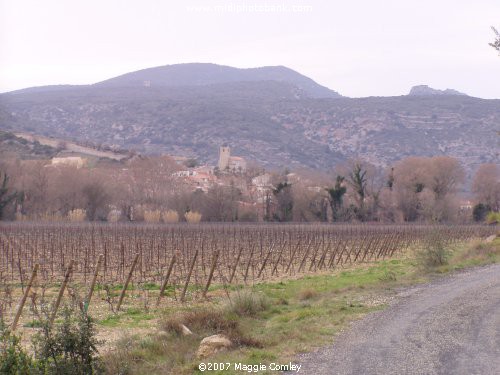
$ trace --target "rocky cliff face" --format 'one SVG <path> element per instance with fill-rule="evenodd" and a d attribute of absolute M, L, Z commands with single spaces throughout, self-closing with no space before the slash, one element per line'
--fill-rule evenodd
<path fill-rule="evenodd" d="M 416 86 L 413 86 L 410 91 L 408 95 L 413 96 L 425 96 L 448 95 L 457 95 L 466 96 L 466 94 L 465 94 L 453 89 L 448 89 L 442 90 L 434 89 L 426 85 L 420 85 Z"/>

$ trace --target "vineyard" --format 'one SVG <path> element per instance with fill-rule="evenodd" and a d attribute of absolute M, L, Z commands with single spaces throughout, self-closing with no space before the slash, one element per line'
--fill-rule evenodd
<path fill-rule="evenodd" d="M 39 264 L 38 279 L 44 282 L 59 282 L 71 264 L 71 279 L 81 284 L 88 284 L 95 273 L 96 263 L 101 259 L 98 277 L 99 282 L 122 284 L 129 279 L 137 283 L 147 283 L 182 288 L 185 292 L 194 288 L 208 288 L 209 284 L 252 283 L 271 279 L 321 271 L 348 264 L 368 261 L 389 257 L 419 243 L 431 233 L 436 233 L 447 242 L 463 241 L 475 237 L 485 237 L 494 232 L 493 228 L 485 226 L 374 225 L 227 225 L 217 224 L 153 226 L 76 224 L 3 224 L 0 228 L 0 275 L 2 280 L 25 283 L 35 265 Z"/>
<path fill-rule="evenodd" d="M 171 225 L 45 224 L 11 223 L 0 226 L 0 252 L 1 312 L 12 314 L 16 299 L 21 298 L 21 302 L 17 308 L 14 327 L 22 314 L 23 306 L 31 297 L 32 311 L 40 296 L 42 300 L 50 299 L 54 318 L 66 292 L 80 295 L 80 306 L 88 309 L 95 288 L 99 294 L 92 304 L 103 304 L 105 300 L 113 312 L 119 311 L 123 304 L 136 305 L 139 300 L 147 310 L 151 300 L 155 300 L 158 307 L 171 301 L 182 302 L 206 299 L 214 290 L 234 285 L 246 285 L 311 273 L 326 272 L 336 268 L 400 255 L 410 248 L 416 248 L 432 235 L 437 236 L 448 244 L 487 236 L 494 233 L 494 228 L 486 226 L 373 225 L 235 225 L 225 224 Z"/>

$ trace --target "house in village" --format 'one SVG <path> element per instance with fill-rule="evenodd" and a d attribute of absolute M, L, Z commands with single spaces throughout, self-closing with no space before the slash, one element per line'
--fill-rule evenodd
<path fill-rule="evenodd" d="M 197 172 L 196 174 L 192 175 L 187 178 L 187 182 L 197 190 L 200 190 L 204 192 L 208 192 L 208 191 L 216 182 L 217 178 L 212 174 L 205 173 L 201 172 Z"/>

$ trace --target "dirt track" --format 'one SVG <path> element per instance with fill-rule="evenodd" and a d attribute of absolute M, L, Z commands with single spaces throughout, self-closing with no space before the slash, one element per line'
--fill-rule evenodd
<path fill-rule="evenodd" d="M 353 324 L 351 328 L 336 338 L 334 345 L 302 356 L 295 362 L 302 364 L 300 374 L 360 374 L 364 375 L 375 374 L 468 374 L 500 374 L 500 265 L 492 265 L 455 274 L 425 285 L 418 286 L 401 292 L 397 301 L 386 310 L 371 314 L 364 319 Z"/>

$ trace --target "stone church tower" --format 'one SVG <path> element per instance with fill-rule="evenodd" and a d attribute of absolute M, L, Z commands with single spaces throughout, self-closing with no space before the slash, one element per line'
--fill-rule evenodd
<path fill-rule="evenodd" d="M 230 155 L 230 147 L 226 146 L 221 146 L 219 152 L 219 157 L 218 166 L 219 170 L 223 171 L 227 169 L 229 167 Z"/>

